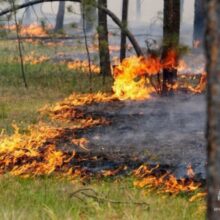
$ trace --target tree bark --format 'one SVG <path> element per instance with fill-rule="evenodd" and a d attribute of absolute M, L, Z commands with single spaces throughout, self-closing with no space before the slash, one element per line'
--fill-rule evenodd
<path fill-rule="evenodd" d="M 63 30 L 64 21 L 65 9 L 65 1 L 61 1 L 60 3 L 59 1 L 59 6 L 57 15 L 56 20 L 56 24 L 54 30 L 56 32 L 62 30 Z"/>
<path fill-rule="evenodd" d="M 128 12 L 129 0 L 123 0 L 122 11 L 122 24 L 123 24 L 125 28 L 127 28 L 128 20 Z M 126 36 L 124 32 L 122 30 L 121 32 L 121 44 L 120 55 L 120 59 L 121 63 L 122 61 L 126 56 Z"/>
<path fill-rule="evenodd" d="M 208 79 L 207 98 L 207 108 L 208 112 L 207 135 L 208 166 L 207 173 L 208 201 L 207 218 L 210 220 L 218 220 L 220 216 L 220 52 L 219 48 L 220 44 L 219 40 L 220 38 L 220 2 L 217 0 L 206 0 L 206 7 L 207 21 L 205 41 L 207 64 Z"/>
<path fill-rule="evenodd" d="M 99 9 L 98 12 L 98 31 L 99 49 L 100 67 L 100 72 L 102 75 L 105 82 L 105 76 L 110 76 L 111 74 L 110 56 L 109 49 L 108 31 L 107 20 L 107 16 L 105 12 L 104 14 L 104 11 Z M 106 8 L 107 8 L 107 0 L 98 0 L 98 5 L 102 6 Z"/>
<path fill-rule="evenodd" d="M 193 42 L 200 41 L 200 42 L 203 41 L 204 32 L 205 26 L 205 13 L 203 1 L 205 0 L 195 0 L 194 13 L 194 25 L 193 38 Z"/>
<path fill-rule="evenodd" d="M 166 60 L 167 57 L 170 51 L 175 51 L 177 56 L 175 57 L 175 61 L 174 65 L 176 66 L 178 62 L 178 47 L 179 43 L 180 27 L 180 0 L 164 0 L 164 16 L 163 23 L 164 21 L 163 28 L 163 46 L 162 57 L 162 61 Z M 172 67 L 168 67 L 170 68 L 164 68 L 163 71 L 163 89 L 162 87 L 163 94 L 167 94 L 168 92 L 172 92 L 172 87 L 175 83 L 177 79 L 177 69 Z"/>

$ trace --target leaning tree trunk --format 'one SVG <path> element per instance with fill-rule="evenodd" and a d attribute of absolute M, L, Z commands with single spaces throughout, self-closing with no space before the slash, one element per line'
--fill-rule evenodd
<path fill-rule="evenodd" d="M 110 56 L 109 50 L 108 33 L 107 21 L 107 17 L 106 13 L 102 10 L 99 9 L 98 12 L 98 31 L 99 49 L 100 67 L 100 73 L 102 74 L 104 82 L 105 82 L 105 77 L 109 75 L 111 75 L 111 71 Z M 107 8 L 107 0 L 98 0 L 98 4 L 106 8 Z"/>
<path fill-rule="evenodd" d="M 54 30 L 55 32 L 59 31 L 63 29 L 64 22 L 65 8 L 65 1 L 61 1 L 60 3 L 59 1 L 59 6 L 57 15 L 56 20 L 56 24 Z"/>
<path fill-rule="evenodd" d="M 206 0 L 206 5 L 207 23 L 205 40 L 207 63 L 208 80 L 207 103 L 208 116 L 207 131 L 207 136 L 208 146 L 207 148 L 208 154 L 207 185 L 208 187 L 208 203 L 207 216 L 209 220 L 219 220 L 220 214 L 220 52 L 219 48 L 220 30 L 220 1 L 216 0 Z"/>
<path fill-rule="evenodd" d="M 164 16 L 163 23 L 164 21 L 163 28 L 163 44 L 162 61 L 165 62 L 170 52 L 173 52 L 177 55 L 173 58 L 175 59 L 174 66 L 176 66 L 178 62 L 178 46 L 179 42 L 180 26 L 180 0 L 164 0 Z M 173 67 L 168 67 L 163 68 L 163 94 L 167 94 L 169 92 L 167 91 L 172 91 L 172 87 L 175 83 L 177 79 L 177 69 Z"/>
<path fill-rule="evenodd" d="M 203 5 L 204 7 L 203 1 L 205 0 L 195 0 L 194 13 L 194 24 L 193 41 L 194 43 L 199 41 L 199 42 L 203 41 L 204 32 L 205 26 L 205 11 Z"/>
<path fill-rule="evenodd" d="M 123 0 L 122 11 L 122 22 L 124 27 L 127 28 L 127 24 L 129 22 L 127 21 L 128 17 L 128 12 L 129 0 Z M 120 56 L 120 60 L 122 63 L 122 61 L 126 56 L 126 35 L 122 29 L 121 34 L 121 43 Z"/>

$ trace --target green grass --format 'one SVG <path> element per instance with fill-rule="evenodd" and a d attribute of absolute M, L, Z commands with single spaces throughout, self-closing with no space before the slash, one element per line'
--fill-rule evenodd
<path fill-rule="evenodd" d="M 145 191 L 133 187 L 132 180 L 130 177 L 118 177 L 115 179 L 95 179 L 83 184 L 78 181 L 71 182 L 71 181 L 53 177 L 40 177 L 29 179 L 7 176 L 0 176 L 0 219 L 20 220 L 27 219 L 62 219 L 66 220 L 71 219 L 139 219 L 160 220 L 169 219 L 173 220 L 186 219 L 195 219 L 197 220 L 205 218 L 205 202 L 202 200 L 190 203 L 188 195 L 173 196 L 157 194 L 157 191 L 146 194 Z M 0 130 L 5 129 L 7 133 L 11 133 L 12 129 L 11 124 L 14 122 L 25 129 L 29 124 L 33 124 L 39 122 L 39 116 L 37 110 L 47 104 L 53 103 L 64 98 L 73 92 L 89 92 L 90 85 L 88 75 L 68 70 L 64 64 L 55 64 L 49 61 L 43 64 L 35 65 L 25 65 L 26 75 L 29 88 L 24 88 L 23 82 L 21 77 L 20 66 L 17 61 L 18 60 L 16 46 L 15 44 L 6 45 L 1 41 L 0 46 L 1 53 L 0 56 Z M 81 200 L 75 197 L 70 197 L 70 194 L 81 188 L 91 188 L 97 192 L 99 197 L 105 197 L 106 201 L 98 202 L 91 198 L 85 197 Z M 92 84 L 93 92 L 102 91 L 111 91 L 112 80 L 108 78 L 105 86 L 102 85 L 102 79 L 98 76 L 93 76 Z M 26 52 L 36 49 L 41 54 L 46 53 L 51 54 L 54 49 L 41 47 L 30 46 L 30 48 L 26 48 Z M 134 204 L 113 204 L 107 200 L 111 200 L 129 202 L 145 202 L 149 204 L 149 208 L 145 206 L 138 206 Z"/>
<path fill-rule="evenodd" d="M 7 133 L 11 133 L 12 129 L 11 124 L 14 122 L 24 127 L 30 124 L 34 124 L 38 121 L 39 117 L 37 110 L 47 104 L 53 103 L 66 97 L 74 92 L 84 92 L 82 93 L 90 92 L 90 85 L 92 85 L 92 92 L 103 91 L 111 91 L 111 85 L 112 79 L 108 78 L 107 83 L 103 85 L 101 76 L 93 75 L 91 84 L 89 80 L 89 76 L 86 74 L 73 71 L 67 69 L 66 65 L 62 64 L 56 64 L 49 61 L 49 62 L 36 65 L 25 65 L 25 73 L 28 85 L 28 89 L 25 88 L 22 77 L 19 63 L 12 60 L 11 55 L 7 58 L 11 61 L 6 62 L 6 57 L 4 56 L 0 61 L 0 130 L 5 129 Z"/>
<path fill-rule="evenodd" d="M 14 219 L 18 220 L 23 219 L 90 219 L 98 220 L 107 219 L 150 219 L 162 220 L 167 219 L 173 220 L 188 219 L 205 219 L 204 212 L 204 202 L 199 201 L 190 203 L 187 196 L 171 196 L 159 195 L 154 192 L 146 194 L 144 190 L 140 190 L 133 187 L 131 178 L 123 178 L 100 180 L 94 180 L 89 183 L 71 182 L 67 180 L 59 180 L 54 177 L 49 177 L 29 179 L 23 179 L 11 177 L 1 177 L 0 186 L 0 201 L 5 201 L 0 203 L 0 219 Z M 101 197 L 107 200 L 101 201 L 79 194 L 75 194 L 81 198 L 71 196 L 76 190 L 90 188 L 97 192 L 97 198 Z M 136 205 L 135 202 L 147 203 L 149 205 Z M 110 201 L 119 202 L 115 204 Z"/>

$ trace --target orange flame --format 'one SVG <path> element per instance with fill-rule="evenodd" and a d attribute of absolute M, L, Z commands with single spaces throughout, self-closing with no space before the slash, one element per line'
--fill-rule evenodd
<path fill-rule="evenodd" d="M 143 165 L 138 168 L 138 169 L 134 171 L 134 175 L 138 178 L 138 180 L 134 182 L 134 185 L 141 188 L 145 187 L 152 188 L 156 188 L 163 192 L 175 194 L 177 194 L 181 192 L 194 192 L 202 185 L 199 183 L 194 182 L 192 178 L 188 179 L 183 179 L 177 180 L 176 177 L 166 171 L 164 174 L 156 174 L 155 170 L 156 170 L 160 167 L 158 166 L 154 167 L 156 168 L 151 169 L 148 167 L 144 165 Z"/>
<path fill-rule="evenodd" d="M 28 64 L 32 64 L 33 65 L 42 63 L 48 61 L 50 58 L 48 56 L 44 55 L 38 55 L 34 52 L 32 52 L 28 55 L 24 56 L 24 63 Z"/>
<path fill-rule="evenodd" d="M 27 25 L 25 26 L 23 25 L 19 27 L 19 32 L 21 36 L 25 36 L 38 37 L 43 37 L 48 36 L 48 30 L 52 29 L 52 26 L 50 25 L 45 26 L 47 27 L 43 27 L 43 26 L 36 23 L 32 23 L 34 24 Z M 6 25 L 0 28 L 3 29 L 7 29 L 5 30 L 15 31 L 16 29 L 16 25 Z"/>
<path fill-rule="evenodd" d="M 59 134 L 59 129 L 49 127 L 44 124 L 40 124 L 36 127 L 29 128 L 29 134 L 21 134 L 17 126 L 14 126 L 15 132 L 12 136 L 8 137 L 8 136 L 0 138 L 0 173 L 8 172 L 14 176 L 20 175 L 25 177 L 39 175 L 49 174 L 59 169 L 66 164 L 74 156 L 74 152 L 70 155 L 56 149 L 55 144 L 51 143 L 46 144 L 48 138 L 56 138 Z"/>
<path fill-rule="evenodd" d="M 89 65 L 88 61 L 84 61 L 76 60 L 77 61 L 68 62 L 68 64 L 67 65 L 69 69 L 74 70 L 80 71 L 82 72 L 89 73 L 90 71 Z M 92 72 L 98 74 L 100 73 L 100 68 L 96 65 L 91 63 L 90 65 L 91 69 Z"/>
<path fill-rule="evenodd" d="M 151 93 L 154 91 L 154 88 L 150 85 L 148 79 L 144 76 L 150 76 L 155 75 L 159 72 L 161 67 L 159 59 L 152 57 L 132 57 L 124 59 L 122 63 L 114 69 L 114 74 L 115 82 L 114 80 L 113 90 L 115 93 L 116 97 L 120 99 L 120 100 L 133 99 L 141 100 L 149 98 Z M 148 84 L 148 87 L 145 86 Z"/>
<path fill-rule="evenodd" d="M 156 86 L 152 84 L 152 79 L 155 75 L 160 74 L 162 69 L 176 69 L 181 72 L 188 68 L 188 66 L 184 60 L 180 60 L 177 62 L 178 56 L 175 50 L 170 50 L 165 58 L 161 60 L 158 58 L 153 56 L 143 57 L 130 57 L 123 60 L 123 62 L 114 68 L 114 80 L 113 90 L 117 98 L 121 100 L 128 100 L 126 99 L 135 100 L 142 100 L 150 98 L 152 93 L 157 91 L 161 91 L 160 87 L 162 83 Z M 189 80 L 184 82 L 177 81 L 174 85 L 167 85 L 167 87 L 173 90 L 178 90 L 180 89 L 187 90 L 194 93 L 200 93 L 204 91 L 206 86 L 206 73 L 203 73 L 200 80 L 198 84 L 192 87 L 193 82 Z M 185 74 L 185 79 L 189 78 Z"/>

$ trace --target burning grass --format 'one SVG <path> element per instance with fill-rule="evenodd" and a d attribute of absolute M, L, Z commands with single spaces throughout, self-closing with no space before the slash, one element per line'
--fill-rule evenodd
<path fill-rule="evenodd" d="M 187 63 L 183 59 L 176 63 L 176 54 L 174 51 L 170 51 L 165 59 L 162 61 L 157 57 L 153 56 L 143 57 L 130 57 L 123 60 L 123 62 L 114 68 L 114 80 L 113 90 L 117 98 L 121 100 L 142 100 L 149 99 L 153 93 L 161 93 L 162 90 L 161 73 L 164 68 L 169 69 L 175 68 L 180 72 L 184 72 L 184 70 L 189 71 Z M 174 85 L 167 85 L 167 87 L 171 89 L 176 91 L 183 90 L 194 93 L 201 93 L 205 90 L 206 86 L 206 74 L 203 70 L 200 74 L 201 76 L 199 82 L 195 85 L 192 84 L 192 78 L 191 80 L 189 72 L 182 77 L 182 80 L 178 80 Z M 183 75 L 179 75 L 180 78 Z M 156 77 L 156 82 L 154 81 Z"/>
<path fill-rule="evenodd" d="M 5 100 L 12 99 L 12 103 L 5 107 L 12 109 L 15 105 L 19 112 L 25 95 L 28 103 L 32 101 L 27 108 L 21 108 L 24 114 L 31 115 L 26 109 L 33 108 L 33 113 L 41 105 L 48 102 L 48 97 L 45 98 L 45 94 L 51 94 L 50 102 L 64 97 L 74 91 L 79 93 L 74 93 L 64 100 L 40 110 L 50 116 L 47 123 L 38 123 L 38 118 L 33 119 L 37 125 L 29 127 L 26 132 L 22 132 L 16 127 L 13 135 L 2 134 L 0 138 L 0 171 L 3 179 L 5 175 L 28 177 L 38 176 L 37 178 L 24 180 L 15 179 L 14 187 L 18 189 L 12 197 L 21 197 L 21 201 L 31 197 L 27 192 L 32 192 L 31 201 L 24 209 L 11 198 L 12 208 L 16 214 L 19 212 L 21 217 L 30 215 L 31 219 L 40 219 L 44 216 L 51 216 L 59 218 L 75 217 L 79 218 L 99 215 L 101 219 L 110 218 L 121 218 L 125 215 L 127 217 L 166 219 L 173 215 L 176 220 L 183 216 L 198 219 L 204 216 L 203 202 L 197 200 L 203 198 L 204 194 L 196 194 L 200 189 L 200 184 L 193 179 L 193 172 L 185 179 L 176 179 L 172 174 L 165 172 L 154 173 L 150 168 L 142 166 L 134 172 L 133 176 L 125 177 L 123 181 L 119 176 L 114 182 L 104 178 L 108 176 L 113 177 L 124 172 L 127 168 L 123 166 L 112 169 L 101 170 L 100 174 L 95 175 L 77 163 L 87 160 L 96 162 L 97 156 L 89 157 L 89 140 L 78 137 L 76 133 L 80 129 L 85 130 L 97 126 L 109 126 L 112 122 L 103 117 L 95 117 L 82 111 L 81 107 L 97 103 L 105 103 L 129 99 L 145 99 L 150 97 L 151 93 L 155 91 L 148 77 L 157 73 L 160 63 L 152 58 L 129 58 L 115 69 L 115 83 L 113 88 L 116 94 L 106 93 L 84 94 L 80 93 L 88 90 L 88 78 L 70 73 L 64 68 L 61 75 L 57 69 L 52 70 L 53 65 L 44 64 L 46 68 L 42 74 L 37 65 L 29 78 L 34 85 L 28 92 L 20 88 L 22 84 L 16 84 L 19 78 L 19 73 L 13 75 L 18 68 L 15 64 L 13 71 L 6 74 L 2 80 L 2 94 L 7 94 L 0 98 Z M 142 211 L 141 207 L 134 205 L 130 207 L 116 208 L 109 202 L 102 204 L 98 201 L 91 198 L 73 198 L 73 202 L 77 207 L 70 206 L 70 194 L 74 192 L 75 186 L 85 182 L 85 177 L 91 181 L 98 181 L 94 187 L 100 192 L 106 192 L 104 196 L 108 199 L 119 201 L 124 197 L 126 202 L 133 198 L 150 204 L 150 211 Z M 58 179 L 53 177 L 49 180 L 48 176 L 53 176 L 71 179 L 74 184 L 68 182 L 61 186 L 57 184 Z M 11 194 L 9 185 L 9 190 L 5 192 L 5 186 L 3 191 L 2 200 L 7 200 Z M 7 207 L 2 206 L 2 210 L 6 210 L 4 214 L 0 210 L 0 216 L 6 216 L 11 214 Z M 96 91 L 105 89 L 101 88 L 100 77 L 96 77 L 97 85 Z M 160 195 L 152 191 L 146 194 L 146 188 L 155 189 L 164 194 Z M 68 143 L 76 149 L 70 152 L 64 149 Z M 77 177 L 84 177 L 77 184 L 74 179 Z M 195 200 L 192 206 L 188 204 L 188 199 Z M 38 100 L 44 97 L 46 101 L 39 104 Z M 124 88 L 131 83 L 134 88 L 130 89 Z M 86 154 L 80 154 L 77 149 L 82 149 Z M 176 195 L 171 200 L 166 194 Z M 154 60 L 157 68 L 150 66 Z M 107 91 L 110 91 L 111 84 L 109 82 Z M 35 207 L 37 202 L 37 209 L 31 210 L 31 207 Z M 84 85 L 79 86 L 81 81 L 85 81 Z M 20 104 L 14 101 L 22 99 Z M 107 190 L 102 186 L 107 184 Z M 125 181 L 129 177 L 129 184 Z M 119 187 L 126 187 L 125 191 Z M 19 194 L 20 189 L 24 195 Z M 42 216 L 38 215 L 40 209 Z M 6 80 L 9 84 L 5 87 Z M 31 184 L 31 189 L 26 188 Z M 44 189 L 43 184 L 48 184 Z M 67 121 L 69 127 L 65 127 Z M 50 120 L 54 123 L 52 127 Z M 110 198 L 105 195 L 114 196 Z M 132 92 L 131 95 L 125 92 Z M 39 176 L 44 177 L 43 181 Z M 20 115 L 16 119 L 20 120 Z M 85 200 L 87 205 L 85 210 Z M 63 204 L 62 209 L 59 204 Z"/>
<path fill-rule="evenodd" d="M 189 165 L 187 172 L 188 177 L 186 178 L 177 179 L 175 176 L 165 170 L 161 170 L 160 165 L 154 166 L 156 167 L 151 168 L 145 165 L 143 165 L 134 171 L 134 175 L 139 179 L 134 182 L 134 186 L 142 188 L 146 188 L 149 190 L 155 189 L 155 187 L 159 190 L 157 191 L 163 193 L 176 194 L 174 195 L 185 192 L 187 193 L 197 191 L 201 187 L 201 183 L 194 180 L 194 174 L 192 169 Z M 205 196 L 205 194 L 202 195 Z"/>
<path fill-rule="evenodd" d="M 50 144 L 49 139 L 53 140 L 57 138 L 60 133 L 59 129 L 52 128 L 42 124 L 38 125 L 40 126 L 30 128 L 28 134 L 21 134 L 17 126 L 14 126 L 16 132 L 11 136 L 2 136 L 0 140 L 0 173 L 3 174 L 8 172 L 12 175 L 19 176 L 23 176 L 27 177 L 32 176 L 47 175 L 65 166 L 71 160 L 75 153 L 67 154 L 57 149 L 52 140 Z"/>
<path fill-rule="evenodd" d="M 37 24 L 38 23 L 32 23 L 34 24 L 26 25 L 19 26 L 19 34 L 22 36 L 39 37 L 43 37 L 48 36 L 48 31 L 52 29 L 52 26 L 50 25 L 45 26 Z M 14 25 L 9 25 L 1 26 L 1 30 L 16 31 L 16 25 L 12 24 Z"/>
<path fill-rule="evenodd" d="M 77 137 L 77 131 L 99 126 L 108 126 L 112 122 L 101 117 L 93 118 L 93 116 L 85 114 L 82 110 L 76 109 L 79 107 L 102 102 L 112 102 L 115 100 L 111 96 L 104 94 L 97 94 L 87 94 L 81 95 L 73 94 L 62 102 L 57 103 L 55 106 L 41 110 L 42 113 L 49 113 L 52 120 L 57 120 L 57 119 L 71 122 L 67 128 L 62 127 L 54 128 L 45 124 L 39 124 L 30 128 L 27 134 L 20 134 L 18 129 L 16 126 L 14 135 L 10 136 L 2 136 L 0 143 L 0 157 L 1 161 L 0 166 L 0 170 L 2 174 L 9 172 L 11 175 L 20 176 L 31 176 L 46 175 L 54 173 L 58 173 L 60 175 L 66 175 L 72 178 L 77 175 L 87 177 L 93 175 L 90 170 L 86 171 L 85 167 L 79 165 L 75 167 L 73 164 L 83 160 L 89 159 L 89 154 L 84 154 L 84 157 L 76 156 L 78 154 L 77 150 L 72 152 L 62 150 L 62 146 L 64 146 L 68 143 L 74 145 L 83 150 L 90 151 L 89 147 L 89 140 Z M 161 171 L 159 167 L 151 169 L 145 166 L 141 166 L 140 168 L 134 171 L 134 176 L 138 179 L 134 182 L 134 186 L 139 187 L 157 188 L 160 192 L 173 194 L 197 192 L 202 184 L 194 181 L 194 175 L 191 166 L 188 170 L 188 178 L 176 179 L 176 177 L 166 171 Z M 125 165 L 111 170 L 103 170 L 97 175 L 102 177 L 109 176 L 114 176 L 122 172 L 127 169 Z M 95 156 L 92 160 L 96 160 Z"/>
<path fill-rule="evenodd" d="M 91 72 L 97 74 L 101 73 L 100 72 L 100 68 L 96 65 L 91 63 L 89 67 L 89 65 L 88 61 L 84 61 L 76 60 L 77 61 L 68 62 L 67 65 L 70 70 L 74 70 L 79 71 L 85 73 L 90 73 L 90 69 L 91 67 Z"/>

